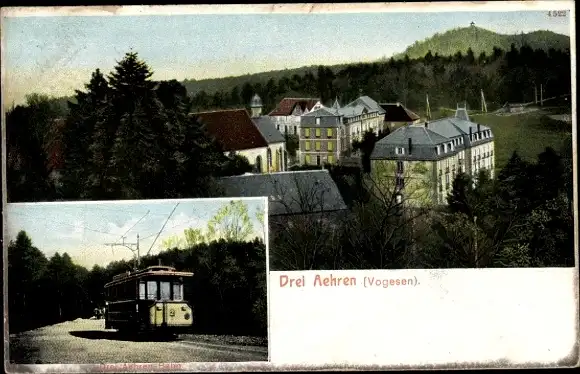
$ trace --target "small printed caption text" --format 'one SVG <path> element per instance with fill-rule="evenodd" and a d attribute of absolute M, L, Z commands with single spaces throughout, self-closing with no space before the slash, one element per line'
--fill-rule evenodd
<path fill-rule="evenodd" d="M 303 275 L 299 276 L 279 275 L 279 288 L 322 287 L 350 287 L 379 288 L 384 288 L 404 286 L 417 286 L 419 283 L 416 277 L 394 278 L 390 278 L 367 276 L 358 277 L 354 276 L 347 277 L 341 276 L 339 277 L 332 274 L 324 275 L 316 274 L 313 279 L 309 279 L 309 282 L 306 281 L 306 276 Z"/>

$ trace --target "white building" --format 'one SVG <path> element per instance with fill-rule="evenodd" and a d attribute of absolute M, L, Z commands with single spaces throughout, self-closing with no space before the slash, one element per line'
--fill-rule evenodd
<path fill-rule="evenodd" d="M 300 131 L 300 119 L 303 115 L 315 110 L 323 107 L 319 98 L 283 98 L 275 109 L 268 114 L 268 115 L 272 120 L 277 130 L 283 134 L 298 135 Z"/>

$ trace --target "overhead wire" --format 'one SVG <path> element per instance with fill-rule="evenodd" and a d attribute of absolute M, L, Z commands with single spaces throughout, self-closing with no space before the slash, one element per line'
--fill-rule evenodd
<path fill-rule="evenodd" d="M 150 247 L 147 253 L 148 256 L 150 252 L 159 236 L 165 227 L 167 223 L 173 214 L 180 203 L 177 203 L 167 218 L 162 227 L 160 231 L 158 232 L 156 237 Z"/>

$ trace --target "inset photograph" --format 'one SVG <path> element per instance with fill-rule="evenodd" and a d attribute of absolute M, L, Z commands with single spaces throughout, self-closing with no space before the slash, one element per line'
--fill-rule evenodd
<path fill-rule="evenodd" d="M 9 363 L 16 364 L 160 363 L 268 361 L 267 328 L 265 216 L 267 203 L 265 198 L 247 199 L 207 199 L 56 203 L 7 204 L 6 236 L 8 251 L 8 301 Z"/>

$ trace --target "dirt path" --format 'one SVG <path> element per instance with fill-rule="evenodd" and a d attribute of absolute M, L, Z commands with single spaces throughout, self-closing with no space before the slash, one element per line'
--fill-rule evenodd
<path fill-rule="evenodd" d="M 174 341 L 155 341 L 140 339 L 123 338 L 113 330 L 105 330 L 103 320 L 92 320 L 79 319 L 17 334 L 10 335 L 10 362 L 18 364 L 86 364 L 109 363 L 159 363 L 200 362 L 228 362 L 261 361 L 267 360 L 267 348 L 256 346 L 238 346 L 234 345 L 193 341 L 187 338 Z"/>

